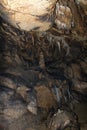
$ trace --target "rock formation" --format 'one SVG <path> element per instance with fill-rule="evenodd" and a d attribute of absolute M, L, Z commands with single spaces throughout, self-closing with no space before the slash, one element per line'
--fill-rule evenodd
<path fill-rule="evenodd" d="M 79 130 L 81 122 L 79 124 L 77 113 L 74 112 L 74 104 L 85 102 L 87 101 L 87 30 L 87 4 L 86 0 L 24 0 L 0 0 L 0 130 L 32 130 L 65 129 L 67 127 L 73 130 Z"/>

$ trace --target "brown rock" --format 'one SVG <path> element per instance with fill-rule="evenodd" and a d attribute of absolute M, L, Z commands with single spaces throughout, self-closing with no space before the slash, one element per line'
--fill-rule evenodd
<path fill-rule="evenodd" d="M 76 79 L 81 79 L 81 73 L 80 75 L 81 71 L 80 66 L 76 64 L 72 64 L 71 66 L 72 66 L 73 77 Z"/>
<path fill-rule="evenodd" d="M 87 74 L 87 63 L 82 61 L 80 63 L 82 71 L 86 74 Z"/>
<path fill-rule="evenodd" d="M 59 109 L 57 113 L 55 114 L 54 115 L 51 120 L 49 124 L 49 128 L 51 128 L 51 130 L 62 130 L 69 126 L 70 122 L 73 121 L 74 123 L 73 118 L 73 117 L 70 113 Z"/>
<path fill-rule="evenodd" d="M 49 88 L 44 85 L 40 85 L 42 86 L 38 86 L 35 88 L 37 93 L 37 102 L 38 106 L 47 110 L 47 111 L 54 106 L 55 106 L 56 102 L 54 95 L 52 93 Z"/>
<path fill-rule="evenodd" d="M 71 27 L 72 21 L 71 23 L 72 19 L 72 14 L 70 8 L 61 4 L 57 3 L 56 6 L 56 18 L 55 22 L 59 30 L 60 29 L 70 29 Z"/>
<path fill-rule="evenodd" d="M 87 95 L 87 82 L 84 82 L 73 79 L 72 81 L 73 85 L 72 90 L 73 90 L 80 93 L 85 95 L 86 93 Z"/>

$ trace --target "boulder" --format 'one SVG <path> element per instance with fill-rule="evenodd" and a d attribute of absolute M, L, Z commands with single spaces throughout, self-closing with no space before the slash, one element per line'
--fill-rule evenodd
<path fill-rule="evenodd" d="M 51 15 L 53 11 L 52 7 L 53 7 L 56 1 L 57 0 L 43 0 L 45 1 L 41 0 L 24 0 L 26 1 L 22 0 L 18 1 L 19 0 L 1 0 L 0 3 L 0 14 L 2 18 L 10 24 L 17 28 L 20 28 L 18 29 L 29 31 L 33 29 L 33 30 L 37 30 L 37 29 L 41 31 L 48 30 L 52 23 L 51 20 Z"/>

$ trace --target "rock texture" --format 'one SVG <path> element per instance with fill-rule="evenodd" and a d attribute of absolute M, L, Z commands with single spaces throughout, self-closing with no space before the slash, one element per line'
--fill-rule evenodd
<path fill-rule="evenodd" d="M 26 1 L 20 0 L 21 1 L 16 0 L 10 1 L 12 0 L 1 0 L 0 3 L 0 12 L 2 13 L 0 13 L 3 18 L 15 27 L 28 31 L 33 30 L 45 31 L 45 30 L 49 29 L 52 24 L 52 17 L 53 7 L 56 1 L 57 0 L 43 0 L 45 1 L 41 0 L 24 0 Z"/>
<path fill-rule="evenodd" d="M 48 0 L 25 0 L 25 2 L 21 0 L 20 1 L 14 0 L 1 0 L 0 3 L 0 130 L 40 130 L 59 129 L 80 130 L 80 124 L 84 125 L 86 121 L 84 119 L 78 123 L 78 117 L 74 112 L 74 104 L 87 102 L 87 33 L 86 29 L 87 25 L 86 18 L 86 8 L 83 8 L 86 4 L 85 0 L 84 1 L 76 0 L 60 0 L 56 1 Z M 23 8 L 27 6 L 29 1 L 32 5 L 30 9 L 28 8 Z M 15 9 L 16 6 L 18 11 L 12 10 L 13 7 Z M 31 14 L 26 14 L 27 10 L 31 12 Z M 40 4 L 42 6 L 35 6 Z M 14 3 L 18 1 L 18 4 Z M 38 21 L 36 20 L 38 16 Z M 20 3 L 24 2 L 25 4 Z M 37 4 L 34 2 L 38 2 Z M 29 17 L 31 18 L 29 21 Z M 35 29 L 37 30 L 35 33 Z M 32 8 L 34 11 L 33 13 Z"/>

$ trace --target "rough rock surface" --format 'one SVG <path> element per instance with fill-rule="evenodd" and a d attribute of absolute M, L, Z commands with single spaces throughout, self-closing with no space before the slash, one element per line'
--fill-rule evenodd
<path fill-rule="evenodd" d="M 26 1 L 20 0 L 21 1 L 16 0 L 10 1 L 12 0 L 1 0 L 0 3 L 0 13 L 3 18 L 15 27 L 28 31 L 33 30 L 45 31 L 45 30 L 49 29 L 52 24 L 52 20 L 51 16 L 53 11 L 52 12 L 53 8 L 52 10 L 54 3 L 55 5 L 56 0 L 43 0 L 45 1 L 41 0 L 24 0 Z"/>
<path fill-rule="evenodd" d="M 80 116 L 77 117 L 78 111 L 74 112 L 74 104 L 77 105 L 82 102 L 82 103 L 87 102 L 87 34 L 86 29 L 87 25 L 86 18 L 86 8 L 83 9 L 82 2 L 74 0 L 68 0 L 70 1 L 64 0 L 59 0 L 55 7 L 56 14 L 53 25 L 49 30 L 42 33 L 32 31 L 28 32 L 14 27 L 9 24 L 0 17 L 0 130 L 38 130 L 61 129 L 65 128 L 66 129 L 78 130 L 83 128 L 83 126 L 87 126 L 85 117 L 82 118 L 82 120 L 79 120 Z M 43 29 L 48 29 L 51 23 L 50 19 L 47 23 L 44 21 L 48 26 Z M 82 110 L 83 111 L 86 116 L 84 109 L 82 109 L 79 115 L 80 115 Z M 40 27 L 44 26 L 42 22 Z M 79 105 L 77 109 L 80 109 Z M 9 2 L 14 2 L 13 0 Z M 0 8 L 2 7 L 0 4 Z"/>

